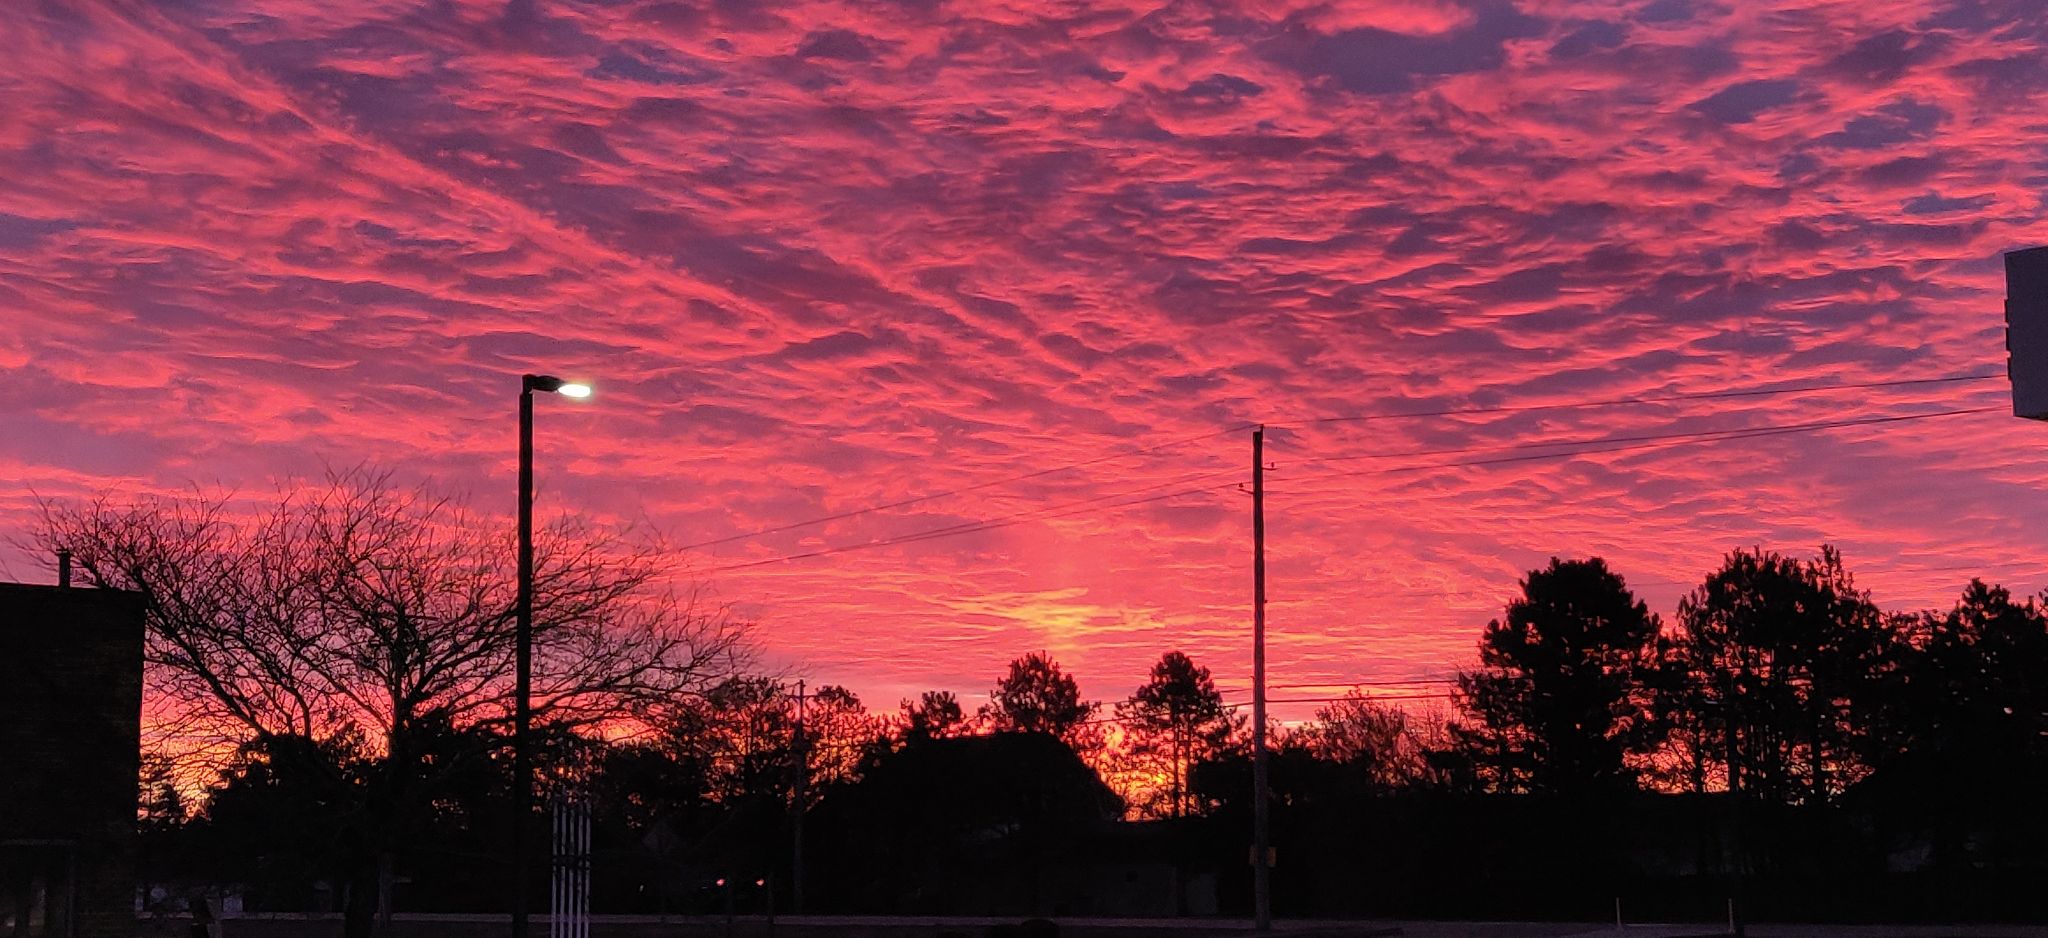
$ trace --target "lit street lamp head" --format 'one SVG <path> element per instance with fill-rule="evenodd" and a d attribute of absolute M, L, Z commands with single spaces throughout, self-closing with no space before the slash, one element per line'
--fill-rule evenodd
<path fill-rule="evenodd" d="M 519 428 L 518 449 L 518 539 L 516 611 L 515 615 L 514 768 L 516 797 L 511 839 L 513 894 L 511 938 L 528 938 L 526 831 L 532 815 L 534 777 L 531 759 L 531 711 L 533 550 L 533 392 L 541 391 L 581 400 L 592 396 L 592 387 L 552 376 L 524 374 L 518 405 Z"/>
<path fill-rule="evenodd" d="M 592 388 L 586 384 L 566 381 L 558 377 L 528 374 L 523 377 L 523 390 L 527 392 L 537 391 L 557 393 L 566 397 L 578 399 L 589 398 L 593 392 Z"/>

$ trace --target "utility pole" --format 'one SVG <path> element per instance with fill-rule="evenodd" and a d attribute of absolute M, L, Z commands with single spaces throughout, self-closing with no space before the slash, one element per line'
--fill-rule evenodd
<path fill-rule="evenodd" d="M 794 735 L 797 760 L 797 776 L 794 786 L 792 829 L 793 837 L 792 847 L 791 914 L 802 914 L 805 907 L 804 898 L 805 873 L 804 848 L 804 820 L 806 809 L 809 768 L 809 747 L 805 722 L 806 689 L 804 681 L 800 680 L 797 697 L 797 718 Z"/>
<path fill-rule="evenodd" d="M 1741 750 L 1738 744 L 1738 711 L 1735 705 L 1736 676 L 1732 671 L 1727 675 L 1723 703 L 1727 798 L 1729 802 L 1728 864 L 1730 872 L 1729 929 L 1733 938 L 1746 938 L 1748 910 L 1745 893 L 1745 855 L 1742 781 L 1739 766 Z"/>
<path fill-rule="evenodd" d="M 1269 797 L 1265 656 L 1265 540 L 1263 502 L 1263 425 L 1252 432 L 1253 477 L 1254 601 L 1253 703 L 1253 847 L 1254 925 L 1258 931 L 1271 929 Z"/>

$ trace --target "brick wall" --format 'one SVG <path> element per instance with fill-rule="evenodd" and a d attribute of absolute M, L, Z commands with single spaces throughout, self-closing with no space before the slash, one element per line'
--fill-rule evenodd
<path fill-rule="evenodd" d="M 0 864 L 16 871 L 63 862 L 72 880 L 71 933 L 79 938 L 126 938 L 134 933 L 132 847 L 138 775 L 143 624 L 141 598 L 133 593 L 0 583 Z M 9 902 L 9 883 L 0 881 L 0 902 Z"/>

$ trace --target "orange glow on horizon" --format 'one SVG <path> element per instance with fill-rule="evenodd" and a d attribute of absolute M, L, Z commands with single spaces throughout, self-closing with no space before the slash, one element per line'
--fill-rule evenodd
<path fill-rule="evenodd" d="M 1250 659 L 1247 425 L 1268 424 L 1271 666 L 1277 684 L 1431 678 L 1472 662 L 1474 642 L 1525 573 L 1553 556 L 1603 556 L 1662 615 L 1729 549 L 1754 545 L 1805 555 L 1829 541 L 1888 609 L 1946 605 L 1973 574 L 2031 593 L 2048 585 L 2048 508 L 2037 427 L 1997 413 L 1695 441 L 1642 439 L 2003 406 L 2001 380 L 1572 409 L 1533 406 L 1766 387 L 1999 373 L 2003 363 L 1999 251 L 2048 241 L 2038 115 L 2048 97 L 2048 30 L 1946 2 L 1726 4 L 1562 0 L 1248 0 L 1193 9 L 1111 0 L 1072 20 L 1027 5 L 913 4 L 886 17 L 851 3 L 680 17 L 654 3 L 453 5 L 444 22 L 396 6 L 253 0 L 192 6 L 83 2 L 20 12 L 0 42 L 11 75 L 0 160 L 0 530 L 27 532 L 40 500 L 223 487 L 255 495 L 364 462 L 468 496 L 481 524 L 511 527 L 514 400 L 522 372 L 595 377 L 601 394 L 536 414 L 540 510 L 644 527 L 681 546 L 676 581 L 755 620 L 765 666 L 852 688 L 877 712 L 928 689 L 952 689 L 971 712 L 1012 656 L 1050 649 L 1093 700 L 1124 698 L 1163 651 L 1187 651 L 1241 701 Z M 0 575 L 32 579 L 42 562 L 0 536 Z"/>

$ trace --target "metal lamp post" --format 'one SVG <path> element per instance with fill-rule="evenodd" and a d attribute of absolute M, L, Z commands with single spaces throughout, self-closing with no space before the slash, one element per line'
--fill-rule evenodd
<path fill-rule="evenodd" d="M 512 938 L 526 938 L 528 925 L 526 829 L 533 802 L 533 783 L 530 746 L 533 558 L 532 505 L 533 498 L 532 435 L 533 392 L 540 391 L 577 399 L 589 398 L 591 387 L 550 376 L 523 375 L 519 404 L 519 461 L 517 591 L 516 604 L 516 675 L 514 745 L 515 796 L 512 837 L 513 879 Z"/>

